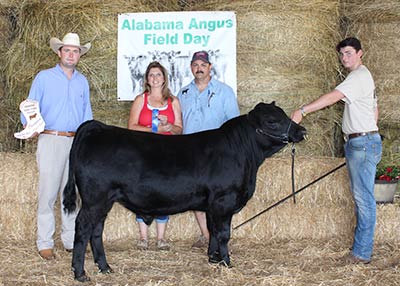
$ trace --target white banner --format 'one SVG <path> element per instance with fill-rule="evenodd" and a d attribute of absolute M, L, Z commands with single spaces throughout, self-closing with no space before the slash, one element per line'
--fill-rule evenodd
<path fill-rule="evenodd" d="M 169 86 L 175 96 L 180 88 L 189 83 L 193 78 L 190 68 L 190 62 L 194 52 L 203 50 L 208 51 L 212 65 L 212 76 L 217 79 L 230 85 L 236 93 L 237 88 L 236 75 L 236 17 L 234 12 L 164 12 L 160 13 L 131 13 L 118 15 L 117 95 L 119 100 L 132 100 L 143 91 L 143 77 L 148 64 L 153 61 L 158 61 L 169 71 Z"/>

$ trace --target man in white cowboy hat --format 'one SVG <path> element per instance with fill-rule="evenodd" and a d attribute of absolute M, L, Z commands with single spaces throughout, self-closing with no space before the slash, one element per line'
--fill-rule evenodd
<path fill-rule="evenodd" d="M 37 245 L 40 255 L 43 259 L 50 260 L 55 258 L 54 251 L 54 242 L 53 235 L 55 231 L 55 225 L 54 206 L 58 196 L 62 194 L 68 176 L 69 154 L 75 132 L 80 124 L 92 118 L 92 111 L 90 101 L 89 85 L 86 77 L 76 70 L 80 57 L 90 49 L 91 43 L 81 45 L 79 37 L 76 33 L 67 33 L 62 40 L 55 38 L 50 38 L 50 46 L 60 59 L 59 63 L 54 67 L 49 69 L 40 71 L 33 80 L 28 99 L 39 101 L 41 113 L 45 123 L 45 130 L 39 134 L 36 154 L 39 173 L 38 207 L 37 224 Z M 73 248 L 76 214 L 68 215 L 62 209 L 61 214 L 62 225 L 61 230 L 61 240 L 65 249 L 70 252 Z M 22 125 L 26 125 L 27 119 L 21 114 Z M 36 132 L 32 137 L 37 136 Z"/>

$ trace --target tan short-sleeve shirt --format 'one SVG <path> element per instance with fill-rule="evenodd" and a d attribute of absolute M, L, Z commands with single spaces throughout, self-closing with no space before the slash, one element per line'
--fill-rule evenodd
<path fill-rule="evenodd" d="M 377 131 L 378 127 L 375 118 L 375 112 L 377 105 L 377 98 L 375 92 L 375 86 L 373 78 L 370 72 L 364 65 L 360 65 L 357 69 L 349 73 L 345 80 L 335 88 L 337 90 L 343 93 L 345 96 L 344 100 L 345 104 L 344 112 L 342 122 L 342 129 L 343 133 L 348 134 L 364 132 Z"/>

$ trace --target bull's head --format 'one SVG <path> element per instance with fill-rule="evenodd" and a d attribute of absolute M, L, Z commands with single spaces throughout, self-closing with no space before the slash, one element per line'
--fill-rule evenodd
<path fill-rule="evenodd" d="M 256 134 L 257 132 L 258 141 L 264 142 L 268 141 L 278 145 L 280 144 L 284 145 L 290 142 L 299 142 L 304 139 L 306 133 L 306 129 L 291 120 L 281 108 L 275 105 L 275 101 L 270 104 L 262 103 L 257 104 L 253 110 L 249 112 L 248 117 L 250 123 L 255 129 Z"/>

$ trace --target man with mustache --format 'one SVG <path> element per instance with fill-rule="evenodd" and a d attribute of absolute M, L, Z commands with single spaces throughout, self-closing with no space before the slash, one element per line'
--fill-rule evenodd
<path fill-rule="evenodd" d="M 198 51 L 193 54 L 190 67 L 194 78 L 191 83 L 181 89 L 178 94 L 178 98 L 181 104 L 183 128 L 183 134 L 188 134 L 218 128 L 226 121 L 240 114 L 236 97 L 232 88 L 226 84 L 211 77 L 211 73 L 212 65 L 209 60 L 209 54 L 205 51 Z M 191 247 L 200 248 L 208 246 L 209 234 L 207 227 L 205 212 L 195 211 L 195 216 L 201 232 L 201 234 L 197 241 Z"/>

